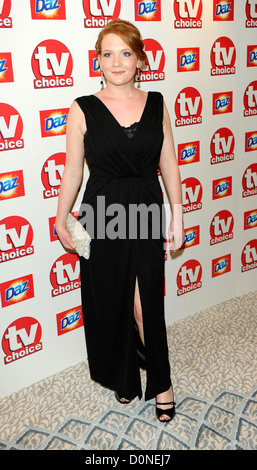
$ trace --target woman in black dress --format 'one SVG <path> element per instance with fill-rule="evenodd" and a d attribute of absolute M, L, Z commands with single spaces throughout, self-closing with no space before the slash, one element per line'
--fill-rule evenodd
<path fill-rule="evenodd" d="M 135 76 L 147 60 L 139 30 L 133 24 L 122 20 L 112 20 L 100 33 L 96 46 L 101 72 L 107 85 L 95 94 L 77 98 L 71 106 L 67 123 L 67 148 L 66 163 L 60 190 L 56 223 L 56 229 L 60 240 L 66 249 L 74 249 L 74 245 L 65 227 L 65 222 L 72 207 L 82 180 L 84 159 L 86 158 L 90 173 L 81 206 L 79 219 L 92 237 L 90 259 L 80 258 L 81 268 L 81 292 L 89 366 L 92 379 L 114 390 L 116 398 L 122 403 L 128 403 L 137 396 L 141 399 L 142 393 L 139 368 L 143 357 L 147 380 L 145 395 L 146 400 L 156 397 L 156 413 L 159 420 L 165 422 L 170 421 L 176 412 L 171 381 L 164 313 L 164 265 L 165 241 L 165 216 L 162 192 L 157 173 L 159 165 L 172 212 L 172 220 L 168 229 L 168 248 L 173 251 L 179 249 L 184 241 L 181 187 L 179 171 L 175 154 L 170 119 L 161 92 L 145 92 L 135 87 Z M 87 216 L 93 213 L 93 219 Z"/>

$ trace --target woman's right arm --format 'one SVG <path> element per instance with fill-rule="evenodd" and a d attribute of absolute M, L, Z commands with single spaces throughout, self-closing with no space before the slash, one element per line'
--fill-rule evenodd
<path fill-rule="evenodd" d="M 66 126 L 66 161 L 59 192 L 57 213 L 56 217 L 55 226 L 57 234 L 61 242 L 66 249 L 74 249 L 75 245 L 72 241 L 70 236 L 65 226 L 68 215 L 72 208 L 76 198 L 83 178 L 84 156 L 84 137 L 86 130 L 85 118 L 83 112 L 75 100 L 70 108 Z"/>

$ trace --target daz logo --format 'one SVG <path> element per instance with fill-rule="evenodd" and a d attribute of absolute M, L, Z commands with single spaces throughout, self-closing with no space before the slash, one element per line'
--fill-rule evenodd
<path fill-rule="evenodd" d="M 202 22 L 201 18 L 202 14 L 202 0 L 174 0 L 174 11 L 176 19 L 174 22 L 174 28 L 202 28 Z"/>
<path fill-rule="evenodd" d="M 135 20 L 138 21 L 160 21 L 161 19 L 161 0 L 154 1 L 150 0 L 144 1 L 139 0 L 135 0 Z"/>
<path fill-rule="evenodd" d="M 101 74 L 100 67 L 98 59 L 94 50 L 90 50 L 88 51 L 89 61 L 89 76 L 92 77 L 100 77 Z"/>
<path fill-rule="evenodd" d="M 14 80 L 13 75 L 12 60 L 11 53 L 0 53 L 0 83 L 13 82 Z"/>
<path fill-rule="evenodd" d="M 21 170 L 5 173 L 0 174 L 0 201 L 23 196 L 25 195 L 24 186 L 23 175 L 23 171 Z"/>
<path fill-rule="evenodd" d="M 61 135 L 66 135 L 66 127 L 67 119 L 69 108 L 64 108 L 62 109 L 57 109 L 40 111 L 40 115 L 41 133 L 42 137 L 47 137 Z"/>
<path fill-rule="evenodd" d="M 233 92 L 226 92 L 224 93 L 214 93 L 213 96 L 213 115 L 217 115 L 222 114 L 229 113 L 233 111 Z"/>
<path fill-rule="evenodd" d="M 6 365 L 19 359 L 25 357 L 42 350 L 43 346 L 41 340 L 42 333 L 42 329 L 40 324 L 35 318 L 29 317 L 23 317 L 16 320 L 10 324 L 4 333 L 2 340 L 2 348 L 5 354 L 4 361 Z"/>
<path fill-rule="evenodd" d="M 212 260 L 212 278 L 213 278 L 231 271 L 231 254 L 228 254 L 223 256 Z"/>
<path fill-rule="evenodd" d="M 228 177 L 215 180 L 212 183 L 212 198 L 213 200 L 218 199 L 232 195 L 232 176 Z"/>
<path fill-rule="evenodd" d="M 257 239 L 253 239 L 247 243 L 243 249 L 241 256 L 241 272 L 244 272 L 257 268 Z"/>
<path fill-rule="evenodd" d="M 247 67 L 256 67 L 257 65 L 257 45 L 248 45 L 247 48 Z"/>
<path fill-rule="evenodd" d="M 40 43 L 35 49 L 32 56 L 32 66 L 33 72 L 36 78 L 34 81 L 34 87 L 37 89 L 43 88 L 60 87 L 73 86 L 73 79 L 71 76 L 73 68 L 73 62 L 71 54 L 67 47 L 62 43 L 56 40 L 47 40 Z"/>
<path fill-rule="evenodd" d="M 152 39 L 145 39 L 144 41 L 145 51 L 147 56 L 146 67 L 142 72 L 140 80 L 141 82 L 148 81 L 152 81 L 165 80 L 164 64 L 165 66 L 165 56 L 164 51 L 162 47 L 156 40 Z"/>
<path fill-rule="evenodd" d="M 235 69 L 236 51 L 235 46 L 231 39 L 224 37 L 219 37 L 214 43 L 211 50 L 211 65 L 212 63 L 211 74 L 212 76 L 223 75 L 235 74 L 236 68 Z"/>
<path fill-rule="evenodd" d="M 177 118 L 175 121 L 175 125 L 178 127 L 187 125 L 198 124 L 202 122 L 202 98 L 198 90 L 192 87 L 187 87 L 180 91 L 176 99 L 175 106 L 175 113 Z"/>
<path fill-rule="evenodd" d="M 247 152 L 257 150 L 257 131 L 253 131 L 255 132 L 247 132 L 245 135 L 245 152 Z"/>
<path fill-rule="evenodd" d="M 8 281 L 1 284 L 0 283 L 1 299 L 3 308 L 8 306 L 34 297 L 34 291 L 33 278 L 32 274 L 29 275 L 25 276 Z"/>
<path fill-rule="evenodd" d="M 254 196 L 257 194 L 257 163 L 253 163 L 246 169 L 243 175 L 242 181 L 242 185 L 243 189 L 242 196 L 243 198 L 247 197 Z"/>
<path fill-rule="evenodd" d="M 105 26 L 108 22 L 114 19 L 118 19 L 120 13 L 121 7 L 121 0 L 83 0 L 83 6 L 86 17 L 84 24 L 85 28 L 101 28 Z"/>
<path fill-rule="evenodd" d="M 202 186 L 199 180 L 193 177 L 189 177 L 182 182 L 182 196 L 183 212 L 186 213 L 202 209 L 202 192 L 203 194 Z"/>
<path fill-rule="evenodd" d="M 66 19 L 65 8 L 65 0 L 30 0 L 31 8 L 31 15 L 32 19 L 47 19 L 45 20 L 52 19 Z"/>
<path fill-rule="evenodd" d="M 234 136 L 230 129 L 226 128 L 221 128 L 216 131 L 212 137 L 210 146 L 211 154 L 211 164 L 215 164 L 222 163 L 228 161 L 234 160 L 234 151 L 235 141 Z"/>
<path fill-rule="evenodd" d="M 198 225 L 196 226 L 185 229 L 185 242 L 183 245 L 183 249 L 192 247 L 200 244 L 200 226 Z"/>
<path fill-rule="evenodd" d="M 212 220 L 210 227 L 210 234 L 211 236 L 210 241 L 210 245 L 214 245 L 225 241 L 233 239 L 233 232 L 234 222 L 233 215 L 227 210 L 222 210 L 215 215 Z"/>
<path fill-rule="evenodd" d="M 4 103 L 0 103 L 0 151 L 10 150 L 15 149 L 19 149 L 24 147 L 24 142 L 22 138 L 23 128 L 23 123 L 22 119 L 20 115 L 15 108 L 9 105 Z"/>
<path fill-rule="evenodd" d="M 51 269 L 50 277 L 50 281 L 53 288 L 52 291 L 52 296 L 54 297 L 76 289 L 80 287 L 80 269 L 79 258 L 76 254 L 66 253 L 57 259 L 53 265 Z"/>
<path fill-rule="evenodd" d="M 257 80 L 252 82 L 251 82 L 246 89 L 244 95 L 244 108 L 245 106 L 244 112 L 244 116 L 246 117 L 250 116 L 257 115 Z"/>
<path fill-rule="evenodd" d="M 191 259 L 183 264 L 179 270 L 177 276 L 177 285 L 178 289 L 177 292 L 177 296 L 179 296 L 200 288 L 202 287 L 202 267 L 200 263 L 196 259 Z"/>
<path fill-rule="evenodd" d="M 9 17 L 11 9 L 11 0 L 1 0 L 0 3 L 0 28 L 11 28 L 12 26 L 12 19 L 13 18 Z"/>
<path fill-rule="evenodd" d="M 245 5 L 246 13 L 246 22 L 245 24 L 246 28 L 257 27 L 257 0 L 246 0 L 246 7 Z"/>
<path fill-rule="evenodd" d="M 44 164 L 42 169 L 41 176 L 42 182 L 45 189 L 43 193 L 44 199 L 53 197 L 58 196 L 59 192 L 62 175 L 64 170 L 66 155 L 65 153 L 57 153 L 48 158 Z"/>
<path fill-rule="evenodd" d="M 233 21 L 234 19 L 234 0 L 213 0 L 213 21 Z"/>
<path fill-rule="evenodd" d="M 198 162 L 200 161 L 200 141 L 195 141 L 191 142 L 179 144 L 178 145 L 178 163 L 179 165 L 183 165 Z"/>
<path fill-rule="evenodd" d="M 25 219 L 19 216 L 10 216 L 0 221 L 0 263 L 15 259 L 20 257 L 24 257 L 30 255 L 34 253 L 34 247 L 32 246 L 33 238 L 33 230 L 29 222 Z"/>
<path fill-rule="evenodd" d="M 57 321 L 57 328 L 58 336 L 71 331 L 80 327 L 83 326 L 82 306 L 79 306 L 74 308 L 60 313 L 56 315 Z"/>
<path fill-rule="evenodd" d="M 195 71 L 199 71 L 200 63 L 200 51 L 199 47 L 194 47 L 196 48 L 178 48 L 177 51 L 177 71 L 180 72 Z"/>
<path fill-rule="evenodd" d="M 245 230 L 257 227 L 257 209 L 253 209 L 255 210 L 251 210 L 244 213 L 244 230 Z"/>

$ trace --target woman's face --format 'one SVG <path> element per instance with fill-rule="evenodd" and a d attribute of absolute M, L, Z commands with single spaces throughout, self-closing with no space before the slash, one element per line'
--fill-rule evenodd
<path fill-rule="evenodd" d="M 112 84 L 119 86 L 127 84 L 133 80 L 134 83 L 134 77 L 137 67 L 140 67 L 141 63 L 137 58 L 136 54 L 117 34 L 110 33 L 103 37 L 101 48 L 101 55 L 98 56 L 100 67 L 104 74 L 106 80 Z"/>

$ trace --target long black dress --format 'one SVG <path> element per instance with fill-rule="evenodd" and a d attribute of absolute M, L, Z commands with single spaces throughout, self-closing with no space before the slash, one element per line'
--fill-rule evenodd
<path fill-rule="evenodd" d="M 128 135 L 101 100 L 93 95 L 80 97 L 76 100 L 85 115 L 87 130 L 84 138 L 85 154 L 90 173 L 81 206 L 79 218 L 92 237 L 90 260 L 81 259 L 81 293 L 89 367 L 92 379 L 128 398 L 142 397 L 138 350 L 138 334 L 135 329 L 134 312 L 134 296 L 136 277 L 138 282 L 143 315 L 144 336 L 147 378 L 145 400 L 151 399 L 160 393 L 168 390 L 171 384 L 164 312 L 164 244 L 163 228 L 165 223 L 165 216 L 163 210 L 163 196 L 157 172 L 163 140 L 163 96 L 157 92 L 149 92 L 143 113 L 133 135 Z M 141 204 L 149 208 L 153 203 L 159 208 L 160 220 L 150 211 L 138 212 L 138 218 L 131 217 L 130 209 Z M 90 214 L 89 205 L 93 210 L 93 220 L 86 217 Z M 149 231 L 145 236 L 146 224 Z M 116 229 L 116 239 L 112 232 Z M 125 211 L 118 210 L 123 206 Z"/>

